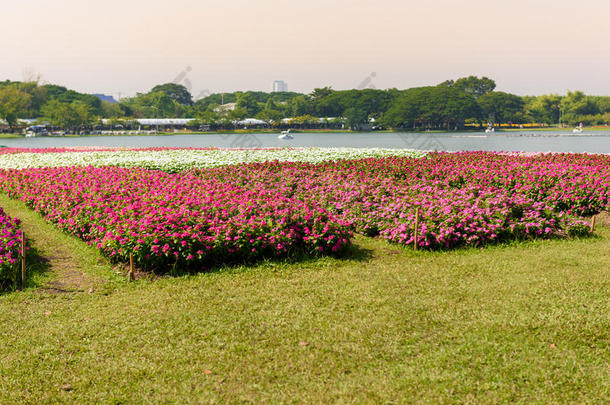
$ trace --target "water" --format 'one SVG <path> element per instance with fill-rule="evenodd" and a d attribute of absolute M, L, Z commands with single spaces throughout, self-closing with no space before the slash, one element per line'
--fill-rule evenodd
<path fill-rule="evenodd" d="M 125 136 L 48 137 L 0 139 L 0 145 L 12 147 L 22 147 L 37 148 L 90 146 L 107 147 L 234 147 L 242 148 L 263 147 L 359 147 L 410 148 L 414 149 L 456 151 L 465 150 L 545 152 L 610 153 L 610 131 L 600 131 L 586 132 L 576 135 L 569 132 L 551 131 L 500 132 L 491 134 L 468 132 L 444 133 L 387 133 L 383 132 L 361 133 L 295 133 L 293 140 L 277 140 L 278 134 L 208 134 L 183 135 Z"/>

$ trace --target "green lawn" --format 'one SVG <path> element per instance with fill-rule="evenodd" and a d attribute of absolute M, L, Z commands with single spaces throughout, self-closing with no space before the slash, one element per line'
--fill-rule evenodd
<path fill-rule="evenodd" d="M 0 139 L 5 138 L 20 138 L 24 137 L 23 135 L 15 133 L 0 133 Z"/>
<path fill-rule="evenodd" d="M 328 258 L 298 262 L 272 262 L 253 267 L 223 269 L 210 273 L 174 278 L 143 279 L 128 284 L 79 241 L 53 231 L 34 214 L 28 220 L 48 236 L 39 247 L 40 252 L 55 244 L 67 245 L 96 281 L 93 291 L 56 293 L 35 287 L 53 279 L 49 272 L 36 275 L 27 290 L 0 295 L 0 403 L 499 403 L 605 403 L 610 396 L 610 227 L 598 227 L 596 238 L 532 242 L 448 252 L 416 252 L 368 238 L 356 237 L 354 250 L 345 258 Z"/>

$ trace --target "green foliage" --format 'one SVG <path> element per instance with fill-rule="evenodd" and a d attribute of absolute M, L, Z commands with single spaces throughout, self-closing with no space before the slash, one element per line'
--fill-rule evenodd
<path fill-rule="evenodd" d="M 189 105 L 189 106 L 193 104 L 192 96 L 185 86 L 179 84 L 173 83 L 165 83 L 167 84 L 157 85 L 151 89 L 150 93 L 154 93 L 161 92 L 177 103 L 184 105 Z"/>
<path fill-rule="evenodd" d="M 213 108 L 223 104 L 236 102 L 236 93 L 224 93 L 222 94 L 213 94 L 201 99 L 197 100 L 194 104 L 195 109 L 200 112 L 210 109 L 211 105 Z"/>
<path fill-rule="evenodd" d="M 524 97 L 525 107 L 525 112 L 530 121 L 538 123 L 553 124 L 558 124 L 561 116 L 561 101 L 562 97 L 558 95 L 544 95 L 537 97 Z"/>
<path fill-rule="evenodd" d="M 435 87 L 427 87 L 415 88 L 404 91 L 392 104 L 387 113 L 383 115 L 380 121 L 381 125 L 397 128 L 419 127 L 423 126 L 429 128 L 448 128 L 461 127 L 467 118 L 479 117 L 481 113 L 479 106 L 473 96 L 453 86 L 440 85 Z"/>
<path fill-rule="evenodd" d="M 317 101 L 329 96 L 333 93 L 333 91 L 331 87 L 327 86 L 328 87 L 318 88 L 314 88 L 314 89 L 310 95 L 312 99 L 312 100 Z"/>
<path fill-rule="evenodd" d="M 275 103 L 274 99 L 270 98 L 265 105 L 264 109 L 258 114 L 258 118 L 268 121 L 272 121 L 276 122 L 282 119 L 284 115 L 282 112 L 280 107 Z"/>
<path fill-rule="evenodd" d="M 102 101 L 101 109 L 102 111 L 102 116 L 106 118 L 117 118 L 122 117 L 126 115 L 124 110 L 122 109 L 120 104 L 116 103 L 112 103 L 107 101 Z"/>
<path fill-rule="evenodd" d="M 494 123 L 522 123 L 526 121 L 523 110 L 525 103 L 523 99 L 519 96 L 503 92 L 492 92 L 478 98 L 478 102 L 488 120 Z"/>
<path fill-rule="evenodd" d="M 56 100 L 63 103 L 71 103 L 75 101 L 79 101 L 87 105 L 93 114 L 101 115 L 102 111 L 102 102 L 98 97 L 88 94 L 79 93 L 61 86 L 47 84 L 42 86 L 41 86 L 45 95 L 45 100 Z"/>
<path fill-rule="evenodd" d="M 8 122 L 9 126 L 13 126 L 19 117 L 26 113 L 31 101 L 31 96 L 27 93 L 15 87 L 6 87 L 0 89 L 0 117 Z"/>
<path fill-rule="evenodd" d="M 237 95 L 236 106 L 237 109 L 241 109 L 245 110 L 248 117 L 253 117 L 260 112 L 262 108 L 256 98 L 251 91 L 250 92 L 242 93 Z"/>
<path fill-rule="evenodd" d="M 600 113 L 600 109 L 593 98 L 586 95 L 580 91 L 576 91 L 574 92 L 568 92 L 567 96 L 562 98 L 561 102 L 562 120 L 564 123 L 575 124 L 578 122 L 583 120 L 583 116 L 592 116 Z"/>
<path fill-rule="evenodd" d="M 244 94 L 244 92 L 233 92 L 231 93 L 215 93 L 198 100 L 194 103 L 195 109 L 200 112 L 210 108 L 210 105 L 218 105 L 236 102 L 239 95 Z M 271 98 L 277 103 L 285 103 L 301 94 L 293 92 L 280 92 L 270 93 L 255 91 L 246 92 L 259 103 L 266 104 Z"/>
<path fill-rule="evenodd" d="M 208 123 L 231 126 L 230 121 L 251 117 L 277 123 L 282 119 L 309 115 L 322 118 L 333 117 L 355 129 L 374 117 L 381 126 L 393 128 L 460 128 L 466 122 L 480 124 L 488 119 L 500 123 L 577 124 L 582 121 L 585 125 L 610 124 L 610 97 L 584 95 L 581 91 L 568 92 L 567 96 L 547 95 L 522 97 L 504 92 L 494 92 L 496 82 L 486 77 L 469 76 L 444 82 L 437 86 L 414 88 L 405 90 L 391 89 L 334 90 L 330 87 L 315 88 L 309 95 L 290 92 L 271 93 L 254 91 L 212 94 L 193 103 L 191 95 L 184 86 L 168 82 L 154 87 L 150 92 L 121 100 L 120 105 L 103 102 L 95 96 L 74 91 L 62 86 L 49 84 L 39 85 L 36 81 L 24 82 L 0 81 L 0 117 L 14 125 L 18 118 L 40 118 L 58 105 L 47 106 L 52 101 L 70 105 L 76 101 L 85 104 L 91 117 L 116 118 L 184 118 L 197 117 Z M 237 110 L 218 114 L 214 110 L 222 103 L 237 103 Z"/>
<path fill-rule="evenodd" d="M 164 92 L 160 91 L 143 94 L 139 94 L 134 97 L 122 100 L 121 105 L 127 107 L 131 112 L 135 118 L 155 118 L 178 117 L 183 117 L 190 114 L 189 106 L 181 105 Z"/>
<path fill-rule="evenodd" d="M 311 106 L 307 97 L 303 95 L 299 95 L 291 100 L 289 106 L 289 115 L 295 117 L 300 116 L 307 115 L 311 113 Z"/>
<path fill-rule="evenodd" d="M 357 107 L 351 107 L 344 112 L 344 116 L 345 116 L 348 127 L 355 130 L 359 129 L 361 125 L 368 124 L 368 115 L 365 110 L 365 109 Z"/>
<path fill-rule="evenodd" d="M 85 103 L 79 100 L 72 101 L 71 103 L 65 102 L 61 102 L 55 99 L 52 99 L 43 106 L 42 111 L 44 118 L 53 126 L 63 128 L 75 129 L 82 126 L 91 124 L 94 120 L 94 117 L 91 112 L 91 107 Z"/>
<path fill-rule="evenodd" d="M 496 82 L 486 77 L 479 78 L 475 76 L 469 76 L 469 77 L 457 79 L 453 84 L 454 87 L 474 96 L 476 98 L 487 94 L 491 92 L 496 88 Z"/>
<path fill-rule="evenodd" d="M 215 124 L 221 120 L 220 114 L 212 110 L 207 110 L 202 112 L 198 112 L 196 116 L 197 120 L 198 121 L 202 124 Z"/>
<path fill-rule="evenodd" d="M 317 118 L 311 115 L 306 114 L 306 115 L 297 116 L 291 119 L 291 124 L 298 125 L 311 125 L 316 123 L 317 122 Z"/>

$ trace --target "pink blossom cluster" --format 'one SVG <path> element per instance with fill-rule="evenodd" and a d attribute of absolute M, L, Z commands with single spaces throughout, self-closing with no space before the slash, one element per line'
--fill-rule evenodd
<path fill-rule="evenodd" d="M 19 260 L 22 232 L 20 228 L 20 220 L 13 218 L 8 215 L 0 207 L 0 284 L 4 284 L 5 280 L 13 280 L 14 278 L 15 265 Z"/>
<path fill-rule="evenodd" d="M 514 240 L 589 234 L 588 225 L 582 218 L 610 208 L 610 157 L 602 155 L 551 154 L 527 155 L 480 152 L 445 153 L 439 152 L 420 159 L 396 157 L 330 161 L 322 163 L 267 162 L 236 165 L 173 174 L 136 168 L 94 167 L 49 168 L 0 171 L 0 189 L 14 198 L 19 198 L 60 228 L 96 246 L 113 260 L 126 262 L 131 252 L 141 268 L 196 270 L 222 263 L 243 262 L 302 254 L 333 254 L 349 245 L 353 231 L 407 245 L 414 243 L 415 211 L 419 209 L 417 244 L 424 248 L 451 248 Z"/>
<path fill-rule="evenodd" d="M 483 152 L 458 153 L 432 153 L 424 160 L 398 157 L 329 162 L 320 164 L 268 162 L 195 171 L 196 176 L 208 180 L 214 179 L 239 187 L 253 187 L 279 191 L 286 197 L 320 205 L 352 225 L 354 230 L 365 235 L 381 237 L 402 244 L 414 244 L 415 208 L 420 210 L 418 246 L 432 248 L 449 248 L 467 245 L 476 246 L 492 242 L 589 234 L 587 223 L 580 218 L 610 208 L 610 157 L 601 155 L 549 154 L 522 156 Z"/>
<path fill-rule="evenodd" d="M 0 171 L 0 188 L 14 198 L 19 198 L 59 228 L 95 246 L 111 259 L 121 262 L 127 261 L 131 252 L 140 267 L 162 271 L 175 269 L 195 271 L 221 263 L 250 262 L 266 258 L 291 256 L 301 254 L 316 255 L 340 252 L 349 245 L 352 234 L 348 225 L 315 202 L 307 202 L 288 197 L 273 189 L 251 185 L 242 186 L 209 178 L 196 177 L 187 173 L 173 174 L 136 168 L 130 169 L 111 167 L 73 167 Z"/>

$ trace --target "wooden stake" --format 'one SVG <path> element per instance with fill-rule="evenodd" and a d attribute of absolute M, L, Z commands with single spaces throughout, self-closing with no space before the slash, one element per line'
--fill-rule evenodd
<path fill-rule="evenodd" d="M 25 232 L 22 231 L 21 246 L 21 285 L 22 289 L 25 289 L 26 275 L 26 264 L 25 243 Z"/>
<path fill-rule="evenodd" d="M 594 214 L 591 219 L 590 232 L 593 233 L 594 231 L 596 221 L 596 217 Z"/>
<path fill-rule="evenodd" d="M 415 211 L 415 216 L 414 235 L 414 250 L 417 251 L 418 239 L 419 216 L 419 214 L 420 210 L 418 206 Z"/>
<path fill-rule="evenodd" d="M 135 279 L 135 268 L 134 264 L 133 253 L 130 252 L 129 261 L 130 259 L 130 269 L 128 275 L 128 281 L 131 281 Z"/>

